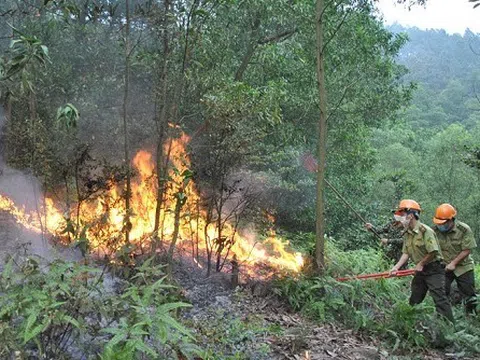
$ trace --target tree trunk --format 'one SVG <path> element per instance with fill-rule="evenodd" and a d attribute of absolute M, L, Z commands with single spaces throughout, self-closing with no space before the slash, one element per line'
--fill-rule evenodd
<path fill-rule="evenodd" d="M 127 120 L 129 90 L 130 64 L 130 13 L 130 8 L 129 0 L 125 0 L 126 8 L 125 40 L 125 83 L 124 90 L 123 113 L 124 141 L 124 159 L 127 170 L 126 181 L 125 208 L 125 221 L 124 219 L 125 237 L 126 243 L 130 244 L 130 239 L 129 237 L 131 228 L 130 217 L 131 180 L 129 153 L 128 133 Z"/>
<path fill-rule="evenodd" d="M 76 220 L 75 235 L 78 237 L 80 233 L 80 213 L 83 199 L 82 199 L 79 180 L 79 163 L 77 162 L 75 166 L 75 184 L 77 200 L 76 213 Z"/>
<path fill-rule="evenodd" d="M 199 261 L 199 227 L 200 209 L 200 205 L 198 200 L 197 199 L 196 206 L 196 247 L 196 256 L 197 264 Z"/>
<path fill-rule="evenodd" d="M 207 255 L 207 277 L 209 277 L 211 273 L 211 264 L 213 248 L 213 244 L 211 242 L 208 233 L 208 227 L 212 220 L 212 214 L 213 208 L 212 210 L 210 203 L 208 208 L 207 211 L 204 228 L 204 234 L 205 244 Z"/>
<path fill-rule="evenodd" d="M 164 24 L 163 37 L 163 60 L 161 64 L 161 68 L 158 87 L 156 96 L 161 98 L 157 101 L 161 104 L 160 111 L 157 117 L 157 151 L 156 155 L 157 185 L 157 193 L 155 219 L 153 232 L 156 234 L 156 238 L 153 244 L 155 249 L 158 239 L 158 235 L 160 227 L 160 219 L 163 200 L 163 189 L 165 173 L 164 172 L 163 160 L 164 156 L 163 151 L 163 144 L 166 138 L 165 133 L 167 130 L 167 108 L 168 76 L 168 65 L 170 53 L 169 34 L 169 21 L 170 1 L 165 1 L 165 5 L 163 22 Z"/>
<path fill-rule="evenodd" d="M 318 148 L 317 149 L 319 162 L 318 163 L 316 199 L 316 236 L 315 261 L 317 270 L 321 275 L 325 268 L 325 213 L 324 192 L 325 186 L 324 182 L 325 176 L 326 152 L 327 131 L 326 114 L 326 97 L 325 80 L 324 57 L 324 35 L 323 26 L 324 0 L 316 0 L 316 31 L 317 53 L 317 76 L 319 96 L 319 106 L 320 110 Z"/>
<path fill-rule="evenodd" d="M 66 213 L 67 228 L 68 228 L 71 222 L 70 211 L 71 206 L 70 201 L 70 191 L 69 180 L 68 171 L 64 171 L 63 174 L 65 186 L 66 196 L 66 201 L 65 199 L 66 206 L 66 210 L 65 215 Z M 69 244 L 71 241 L 71 234 L 68 230 L 67 235 Z"/>
<path fill-rule="evenodd" d="M 173 257 L 174 251 L 178 237 L 180 224 L 180 219 L 181 209 L 183 205 L 183 200 L 178 197 L 177 196 L 176 203 L 174 213 L 174 231 L 172 235 L 172 238 L 168 253 L 167 260 L 169 269 L 169 273 L 171 273 L 171 268 L 173 261 Z"/>
<path fill-rule="evenodd" d="M 252 27 L 250 31 L 250 37 L 249 42 L 247 46 L 246 52 L 239 67 L 236 72 L 234 76 L 234 81 L 242 81 L 244 73 L 249 63 L 255 52 L 256 48 L 258 44 L 258 30 L 260 26 L 260 18 L 258 13 L 253 23 Z"/>
<path fill-rule="evenodd" d="M 220 268 L 221 254 L 224 248 L 224 242 L 222 239 L 223 234 L 222 232 L 223 228 L 222 223 L 223 198 L 223 193 L 221 189 L 220 195 L 219 203 L 217 207 L 217 225 L 218 237 L 216 252 L 217 253 L 216 270 L 218 273 L 220 270 Z M 221 188 L 222 190 L 223 188 L 223 180 L 221 184 Z"/>
<path fill-rule="evenodd" d="M 157 189 L 156 202 L 155 219 L 153 232 L 155 238 L 152 244 L 152 251 L 155 252 L 158 244 L 159 234 L 159 227 L 161 214 L 161 210 L 163 201 L 163 171 L 162 173 L 163 166 L 162 162 L 163 154 L 163 149 L 162 138 L 159 136 L 157 139 L 156 162 L 157 180 Z"/>

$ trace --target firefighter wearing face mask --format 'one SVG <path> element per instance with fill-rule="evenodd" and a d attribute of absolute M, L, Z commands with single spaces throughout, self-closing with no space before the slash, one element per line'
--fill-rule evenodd
<path fill-rule="evenodd" d="M 405 229 L 402 255 L 396 265 L 392 268 L 391 273 L 393 275 L 411 258 L 415 265 L 416 272 L 411 284 L 411 295 L 409 301 L 410 305 L 415 305 L 421 303 L 424 299 L 428 291 L 433 298 L 437 312 L 444 317 L 452 322 L 454 321 L 450 304 L 445 289 L 445 271 L 442 262 L 443 258 L 438 241 L 434 232 L 431 228 L 419 221 L 419 217 L 421 209 L 418 203 L 413 200 L 402 200 L 394 214 L 396 220 L 400 222 Z"/>
<path fill-rule="evenodd" d="M 446 263 L 446 281 L 445 283 L 447 296 L 450 294 L 452 281 L 456 281 L 458 289 L 465 304 L 465 311 L 470 314 L 475 312 L 477 303 L 475 291 L 474 268 L 474 262 L 470 254 L 472 249 L 476 248 L 476 244 L 473 233 L 468 225 L 455 219 L 458 211 L 451 205 L 446 203 L 439 206 L 436 210 L 433 220 L 435 224 L 434 229 L 438 239 L 440 247 Z"/>
<path fill-rule="evenodd" d="M 401 223 L 400 223 L 393 218 L 391 222 L 380 228 L 376 228 L 370 223 L 365 223 L 365 228 L 370 231 L 378 234 L 382 236 L 381 243 L 384 247 L 386 257 L 397 263 L 402 254 L 403 234 L 405 231 Z M 407 265 L 406 263 L 401 269 L 405 269 Z"/>

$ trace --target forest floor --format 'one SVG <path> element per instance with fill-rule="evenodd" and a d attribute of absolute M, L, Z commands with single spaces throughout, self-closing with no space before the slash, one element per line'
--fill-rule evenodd
<path fill-rule="evenodd" d="M 189 260 L 186 252 L 184 256 L 178 257 L 174 272 L 174 277 L 187 300 L 193 307 L 182 316 L 190 327 L 194 329 L 202 347 L 209 349 L 216 359 L 265 359 L 292 360 L 309 359 L 313 360 L 330 359 L 389 359 L 393 360 L 414 359 L 456 359 L 456 356 L 434 351 L 426 350 L 421 354 L 390 354 L 391 350 L 377 338 L 358 333 L 337 323 L 327 324 L 319 324 L 292 310 L 286 302 L 273 293 L 269 281 L 250 281 L 232 290 L 230 274 L 215 273 L 206 279 L 206 271 Z"/>
<path fill-rule="evenodd" d="M 309 359 L 313 360 L 328 359 L 428 359 L 455 359 L 447 354 L 427 350 L 422 354 L 391 355 L 389 348 L 378 339 L 355 332 L 336 323 L 330 324 L 318 324 L 291 310 L 287 303 L 273 293 L 268 283 L 263 281 L 248 281 L 232 290 L 230 273 L 214 273 L 207 279 L 206 271 L 191 260 L 191 255 L 187 255 L 188 250 L 179 247 L 173 272 L 173 277 L 182 294 L 192 307 L 181 314 L 184 324 L 192 330 L 198 340 L 198 345 L 209 352 L 211 359 L 245 359 L 260 360 L 267 359 L 290 360 Z M 44 258 L 52 249 L 41 240 L 39 236 L 19 228 L 9 214 L 0 212 L 0 271 L 5 257 L 24 248 L 24 243 L 32 243 L 30 251 L 38 252 Z M 68 260 L 78 260 L 76 255 L 70 251 L 56 252 Z"/>

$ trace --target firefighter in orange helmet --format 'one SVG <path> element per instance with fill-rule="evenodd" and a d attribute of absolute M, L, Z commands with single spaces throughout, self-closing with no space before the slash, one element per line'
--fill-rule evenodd
<path fill-rule="evenodd" d="M 428 291 L 433 298 L 437 312 L 452 322 L 454 321 L 451 307 L 445 291 L 445 272 L 443 264 L 443 259 L 440 247 L 434 231 L 429 227 L 419 221 L 421 207 L 416 201 L 407 199 L 400 202 L 394 214 L 396 220 L 400 222 L 406 230 L 403 236 L 404 240 L 402 250 L 402 256 L 391 271 L 393 275 L 411 258 L 415 264 L 415 268 L 416 272 L 411 284 L 411 295 L 409 301 L 410 305 L 415 305 L 421 303 L 424 299 Z"/>
<path fill-rule="evenodd" d="M 456 220 L 457 211 L 451 204 L 445 203 L 437 207 L 433 221 L 435 223 L 434 230 L 438 239 L 444 259 L 446 263 L 446 284 L 445 282 L 447 297 L 450 293 L 452 283 L 455 279 L 459 291 L 465 304 L 465 311 L 470 314 L 475 312 L 477 302 L 475 290 L 474 267 L 474 262 L 470 254 L 472 249 L 476 248 L 476 242 L 472 231 L 468 225 L 460 221 Z"/>

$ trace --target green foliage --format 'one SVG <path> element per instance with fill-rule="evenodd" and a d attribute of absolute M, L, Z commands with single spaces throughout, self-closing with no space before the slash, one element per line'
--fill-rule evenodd
<path fill-rule="evenodd" d="M 0 301 L 0 353 L 3 359 L 14 351 L 20 351 L 27 354 L 59 359 L 68 359 L 73 356 L 71 352 L 81 350 L 85 354 L 100 355 L 102 359 L 139 359 L 145 356 L 155 359 L 166 353 L 191 358 L 201 350 L 193 344 L 194 340 L 192 334 L 174 317 L 177 311 L 191 305 L 176 301 L 170 301 L 170 293 L 172 286 L 165 283 L 165 278 L 160 267 L 152 265 L 152 260 L 147 261 L 137 269 L 136 273 L 118 293 L 103 290 L 104 273 L 97 269 L 88 266 L 58 261 L 51 264 L 43 271 L 34 259 L 29 259 L 20 270 L 16 271 L 13 261 L 9 262 L 3 272 L 0 281 L 0 290 L 2 294 Z"/>
<path fill-rule="evenodd" d="M 453 346 L 457 351 L 473 354 L 479 353 L 477 343 L 480 338 L 480 332 L 477 327 L 478 320 L 474 318 L 465 318 L 460 309 L 456 316 L 459 320 L 456 327 L 446 324 L 436 317 L 431 299 L 427 298 L 425 302 L 413 307 L 408 304 L 409 282 L 408 278 L 339 282 L 334 279 L 341 276 L 385 271 L 388 267 L 380 251 L 374 249 L 347 251 L 340 250 L 330 239 L 327 243 L 327 260 L 329 267 L 325 278 L 300 276 L 296 278 L 286 278 L 278 281 L 276 291 L 287 299 L 293 308 L 321 322 L 339 321 L 352 329 L 381 337 L 394 351 L 409 352 L 416 352 L 428 346 L 437 347 Z"/>
<path fill-rule="evenodd" d="M 29 78 L 30 74 L 29 71 L 37 65 L 44 66 L 49 60 L 49 50 L 35 35 L 27 35 L 12 27 L 13 31 L 19 37 L 11 41 L 9 54 L 11 58 L 4 65 L 4 69 L 1 75 L 0 80 L 5 80 L 10 79 L 16 75 L 21 73 L 22 89 L 33 92 L 33 84 Z"/>
<path fill-rule="evenodd" d="M 430 226 L 435 209 L 439 204 L 447 202 L 452 204 L 458 209 L 458 218 L 470 225 L 477 236 L 480 229 L 478 214 L 478 201 L 480 194 L 480 189 L 478 181 L 479 172 L 475 165 L 475 148 L 477 127 L 470 130 L 458 123 L 450 125 L 441 130 L 433 131 L 426 129 L 415 131 L 415 127 L 404 123 L 394 125 L 388 129 L 379 129 L 375 131 L 373 140 L 377 151 L 377 163 L 372 174 L 373 186 L 370 193 L 370 200 L 375 206 L 375 211 L 380 215 L 388 216 L 391 209 L 395 207 L 401 198 L 413 198 L 420 202 L 422 209 L 421 220 Z M 379 226 L 388 219 L 375 223 Z"/>
<path fill-rule="evenodd" d="M 77 127 L 77 123 L 80 116 L 79 111 L 71 104 L 67 104 L 63 107 L 59 107 L 57 111 L 56 119 L 59 124 L 60 124 L 66 129 L 76 128 Z"/>
<path fill-rule="evenodd" d="M 312 2 L 283 0 L 196 2 L 185 4 L 174 2 L 166 16 L 162 2 L 145 1 L 130 10 L 144 26 L 133 26 L 131 33 L 132 52 L 131 91 L 133 95 L 129 104 L 129 140 L 132 154 L 138 148 L 149 148 L 157 140 L 159 128 L 156 120 L 164 109 L 170 123 L 178 125 L 193 137 L 190 146 L 196 181 L 202 194 L 221 193 L 224 186 L 239 171 L 249 171 L 260 185 L 255 191 L 266 195 L 260 205 L 274 210 L 279 216 L 279 224 L 291 230 L 311 230 L 314 223 L 315 181 L 310 174 L 299 169 L 298 158 L 305 152 L 315 148 L 318 111 L 315 68 L 314 9 Z M 32 167 L 49 189 L 56 192 L 67 183 L 73 189 L 75 182 L 73 171 L 80 146 L 87 144 L 92 148 L 92 156 L 116 163 L 123 143 L 118 135 L 121 130 L 118 119 L 123 88 L 123 42 L 121 28 L 125 14 L 125 6 L 107 1 L 66 1 L 49 1 L 34 14 L 25 11 L 25 16 L 7 13 L 14 3 L 9 1 L 2 8 L 23 33 L 33 35 L 48 47 L 49 63 L 31 79 L 38 90 L 35 99 L 24 97 L 13 103 L 12 120 L 7 123 L 6 161 L 23 169 Z M 346 1 L 327 8 L 326 32 L 328 44 L 326 55 L 329 125 L 328 179 L 353 202 L 364 200 L 371 186 L 367 175 L 372 170 L 375 151 L 369 143 L 371 128 L 394 116 L 395 112 L 410 98 L 411 86 L 400 81 L 406 70 L 394 62 L 407 37 L 390 33 L 374 15 L 373 1 Z M 354 237 L 349 245 L 369 241 L 349 219 L 350 213 L 331 193 L 327 193 L 328 234 L 340 234 L 340 238 Z M 44 131 L 35 132 L 23 122 L 30 104 L 37 113 Z M 257 221 L 261 212 L 258 205 L 248 218 Z M 164 29 L 170 34 L 168 48 L 164 47 Z M 40 157 L 38 148 L 29 143 L 41 143 L 45 149 Z M 167 63 L 165 85 L 163 80 L 163 60 Z M 82 115 L 81 123 L 77 121 L 79 111 Z M 66 127 L 76 131 L 65 132 Z"/>

